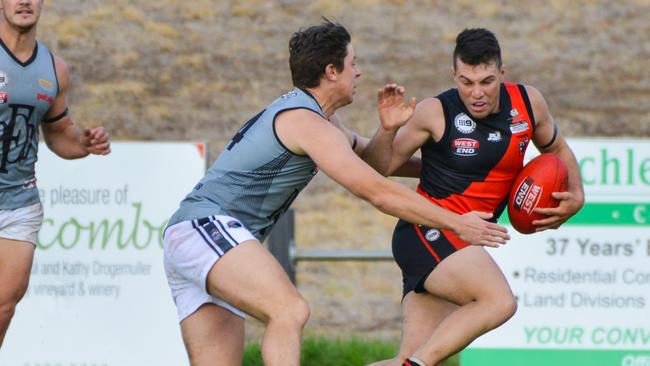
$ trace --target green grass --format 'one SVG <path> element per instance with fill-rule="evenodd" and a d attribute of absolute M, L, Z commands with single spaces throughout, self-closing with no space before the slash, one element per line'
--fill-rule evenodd
<path fill-rule="evenodd" d="M 398 349 L 398 344 L 391 342 L 375 340 L 368 340 L 355 337 L 342 339 L 333 339 L 321 337 L 307 337 L 302 343 L 301 362 L 301 366 L 362 366 L 377 361 L 394 357 Z M 258 342 L 247 345 L 244 356 L 243 366 L 263 366 L 260 349 Z M 459 366 L 458 356 L 454 356 L 444 363 L 445 366 Z"/>

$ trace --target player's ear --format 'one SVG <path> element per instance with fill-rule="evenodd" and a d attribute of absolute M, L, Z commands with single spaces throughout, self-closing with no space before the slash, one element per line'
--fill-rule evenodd
<path fill-rule="evenodd" d="M 334 64 L 328 64 L 325 69 L 325 75 L 324 75 L 326 79 L 333 82 L 338 80 L 339 74 L 338 70 Z"/>

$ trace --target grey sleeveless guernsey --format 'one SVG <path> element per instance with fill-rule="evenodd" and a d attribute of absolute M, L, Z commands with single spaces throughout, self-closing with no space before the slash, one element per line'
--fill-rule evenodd
<path fill-rule="evenodd" d="M 227 215 L 239 219 L 256 238 L 261 241 L 268 235 L 273 225 L 317 172 L 316 164 L 307 156 L 296 155 L 285 148 L 276 135 L 274 125 L 276 116 L 283 111 L 298 109 L 308 109 L 324 117 L 322 110 L 316 100 L 310 95 L 299 89 L 295 89 L 276 100 L 265 109 L 246 123 L 233 138 L 207 172 L 205 176 L 185 198 L 171 219 L 169 225 L 184 221 L 215 215 Z"/>
<path fill-rule="evenodd" d="M 37 156 L 39 137 L 39 125 L 57 96 L 59 87 L 54 66 L 54 59 L 48 48 L 38 42 L 30 59 L 25 62 L 19 61 L 0 39 L 1 48 L 0 53 L 0 209 L 14 209 L 28 206 L 39 202 L 39 198 L 34 169 Z"/>

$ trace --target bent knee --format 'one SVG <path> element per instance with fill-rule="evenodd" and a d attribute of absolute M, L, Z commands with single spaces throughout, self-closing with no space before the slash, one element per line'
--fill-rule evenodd
<path fill-rule="evenodd" d="M 17 304 L 20 299 L 11 299 L 4 300 L 6 299 L 0 299 L 0 319 L 9 318 L 9 319 L 14 315 L 16 307 Z"/>
<path fill-rule="evenodd" d="M 511 294 L 511 295 L 507 297 L 502 301 L 500 305 L 500 309 L 505 321 L 511 318 L 516 312 L 518 307 L 517 300 L 515 296 Z"/>
<path fill-rule="evenodd" d="M 308 321 L 310 314 L 310 308 L 306 300 L 302 296 L 298 296 L 290 300 L 283 302 L 282 306 L 279 306 L 276 311 L 269 316 L 269 321 L 280 321 L 293 324 L 302 328 Z"/>
<path fill-rule="evenodd" d="M 23 284 L 12 290 L 6 291 L 0 291 L 0 307 L 4 309 L 5 308 L 10 308 L 15 307 L 18 302 L 23 298 L 26 293 L 27 288 L 27 284 Z"/>
<path fill-rule="evenodd" d="M 11 289 L 0 289 L 0 311 L 2 314 L 2 316 L 8 316 L 10 317 L 14 314 L 16 306 L 22 299 L 26 293 L 28 284 L 28 282 L 26 281 Z"/>
<path fill-rule="evenodd" d="M 291 313 L 291 317 L 294 322 L 302 326 L 306 324 L 310 316 L 310 311 L 311 313 L 310 307 L 306 300 L 301 296 L 292 302 L 291 306 L 287 311 Z"/>
<path fill-rule="evenodd" d="M 518 306 L 516 298 L 511 294 L 507 295 L 494 300 L 490 302 L 489 309 L 490 307 L 490 313 L 493 314 L 491 327 L 496 327 L 504 323 L 512 317 L 516 312 Z"/>

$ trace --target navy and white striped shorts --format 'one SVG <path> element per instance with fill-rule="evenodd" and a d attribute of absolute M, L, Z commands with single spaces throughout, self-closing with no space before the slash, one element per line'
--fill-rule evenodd
<path fill-rule="evenodd" d="M 256 239 L 243 225 L 240 221 L 232 217 L 219 215 L 188 221 L 181 222 L 167 228 L 164 237 L 164 265 L 167 278 L 177 309 L 180 322 L 193 313 L 201 306 L 206 303 L 213 303 L 226 309 L 241 317 L 245 316 L 243 312 L 223 300 L 209 294 L 206 289 L 206 281 L 208 273 L 216 262 L 231 249 L 243 242 Z"/>

